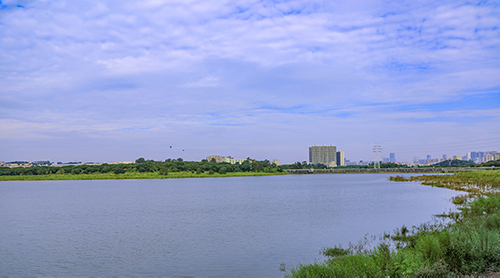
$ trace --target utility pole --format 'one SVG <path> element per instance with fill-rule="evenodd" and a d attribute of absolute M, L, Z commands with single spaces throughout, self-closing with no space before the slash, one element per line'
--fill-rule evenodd
<path fill-rule="evenodd" d="M 375 144 L 373 148 L 373 151 L 375 154 L 374 169 L 380 169 L 379 153 L 381 152 L 381 146 L 376 143 Z"/>

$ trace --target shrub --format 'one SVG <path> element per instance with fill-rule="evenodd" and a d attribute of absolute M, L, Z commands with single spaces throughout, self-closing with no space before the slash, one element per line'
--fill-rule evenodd
<path fill-rule="evenodd" d="M 161 175 L 168 175 L 168 169 L 165 167 L 163 167 L 159 169 L 158 174 Z"/>

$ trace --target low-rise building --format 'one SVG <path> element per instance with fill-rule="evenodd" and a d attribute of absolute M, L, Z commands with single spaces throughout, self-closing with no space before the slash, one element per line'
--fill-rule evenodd
<path fill-rule="evenodd" d="M 236 164 L 237 163 L 241 164 L 249 158 L 247 158 L 237 159 L 231 156 L 225 157 L 217 155 L 211 155 L 206 158 L 208 162 L 211 162 L 213 158 L 214 160 L 215 158 L 215 162 L 220 163 L 224 162 L 232 164 Z M 278 162 L 279 164 L 279 161 Z"/>
<path fill-rule="evenodd" d="M 25 168 L 33 166 L 34 165 L 30 162 L 22 162 L 16 161 L 14 162 L 0 162 L 0 167 L 5 167 L 14 168 L 23 167 Z"/>

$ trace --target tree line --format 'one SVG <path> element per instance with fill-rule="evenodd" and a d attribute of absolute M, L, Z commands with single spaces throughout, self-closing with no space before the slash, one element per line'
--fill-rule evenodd
<path fill-rule="evenodd" d="M 190 161 L 185 161 L 181 158 L 175 159 L 168 159 L 161 161 L 147 160 L 142 157 L 136 160 L 135 163 L 125 164 L 105 164 L 95 165 L 91 164 L 62 166 L 40 166 L 23 168 L 23 167 L 14 168 L 0 167 L 0 175 L 38 175 L 61 174 L 103 174 L 108 173 L 121 174 L 129 172 L 142 173 L 156 173 L 162 175 L 166 175 L 170 172 L 190 172 L 200 174 L 204 173 L 213 174 L 215 173 L 224 174 L 231 172 L 282 172 L 283 170 L 274 163 L 270 163 L 267 159 L 262 161 L 254 160 L 249 158 L 242 163 L 231 164 L 226 162 L 218 163 L 213 158 L 210 162 L 204 159 L 200 162 Z"/>

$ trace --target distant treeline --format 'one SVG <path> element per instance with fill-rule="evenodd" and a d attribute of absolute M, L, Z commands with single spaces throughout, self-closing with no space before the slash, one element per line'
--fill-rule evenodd
<path fill-rule="evenodd" d="M 248 159 L 240 164 L 220 163 L 216 163 L 214 159 L 210 162 L 204 159 L 200 162 L 189 161 L 185 161 L 181 158 L 175 159 L 167 159 L 164 161 L 147 160 L 143 158 L 138 158 L 135 163 L 127 164 L 105 164 L 95 165 L 89 164 L 70 166 L 45 166 L 29 167 L 25 168 L 21 167 L 16 168 L 0 167 L 0 176 L 11 175 L 38 175 L 61 174 L 87 174 L 108 173 L 121 174 L 129 172 L 144 173 L 157 173 L 161 175 L 166 175 L 170 172 L 189 172 L 201 174 L 208 172 L 208 174 L 218 173 L 223 174 L 230 172 L 265 172 L 270 173 L 284 171 L 276 165 L 266 160 L 261 161 Z"/>
<path fill-rule="evenodd" d="M 232 164 L 224 162 L 218 164 L 213 158 L 210 162 L 204 159 L 200 162 L 190 161 L 185 161 L 181 158 L 162 161 L 147 160 L 143 158 L 138 158 L 135 163 L 127 164 L 105 164 L 96 165 L 90 164 L 58 166 L 40 166 L 23 168 L 23 167 L 14 168 L 0 167 L 0 176 L 37 175 L 64 174 L 89 174 L 108 173 L 121 174 L 129 172 L 142 173 L 157 173 L 161 175 L 166 175 L 170 172 L 190 172 L 199 174 L 206 173 L 211 174 L 216 173 L 223 174 L 231 172 L 264 172 L 269 173 L 282 172 L 287 169 L 326 169 L 329 167 L 324 164 L 310 164 L 305 161 L 291 164 L 278 166 L 268 160 L 261 161 L 248 159 L 241 163 Z M 424 167 L 431 167 L 435 166 L 446 167 L 466 166 L 475 167 L 489 167 L 493 166 L 500 167 L 500 160 L 474 165 L 472 162 L 459 160 L 452 160 L 441 164 L 437 164 Z M 406 168 L 408 166 L 391 163 L 381 163 L 380 168 Z M 373 168 L 373 165 L 360 165 L 340 166 L 335 168 Z"/>

